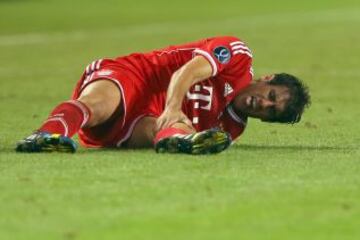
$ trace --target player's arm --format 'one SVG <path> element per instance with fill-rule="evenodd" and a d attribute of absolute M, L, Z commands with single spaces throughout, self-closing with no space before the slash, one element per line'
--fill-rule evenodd
<path fill-rule="evenodd" d="M 169 127 L 173 124 L 177 122 L 183 122 L 188 125 L 192 126 L 191 122 L 181 110 L 183 100 L 186 94 L 192 85 L 202 81 L 212 76 L 212 72 L 213 70 L 211 64 L 202 56 L 197 56 L 188 62 L 173 74 L 168 87 L 167 94 L 166 105 L 164 111 L 157 121 L 157 126 L 159 130 L 163 128 Z"/>

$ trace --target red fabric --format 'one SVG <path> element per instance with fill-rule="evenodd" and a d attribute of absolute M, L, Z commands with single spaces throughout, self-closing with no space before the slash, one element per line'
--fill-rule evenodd
<path fill-rule="evenodd" d="M 165 48 L 147 53 L 137 53 L 112 59 L 100 59 L 89 64 L 73 93 L 73 99 L 77 99 L 83 89 L 92 82 L 103 79 L 113 81 L 118 87 L 122 95 L 121 108 L 122 113 L 115 119 L 95 128 L 83 129 L 79 130 L 79 139 L 83 145 L 91 147 L 118 147 L 129 138 L 138 120 L 145 116 L 159 117 L 164 110 L 167 91 L 172 74 L 195 56 L 200 55 L 204 57 L 213 65 L 213 76 L 191 87 L 182 104 L 182 110 L 192 122 L 195 129 L 199 131 L 220 126 L 223 122 L 219 117 L 225 113 L 227 107 L 238 93 L 249 85 L 252 79 L 252 61 L 250 49 L 238 38 L 226 36 L 209 38 L 194 42 Z M 223 62 L 217 54 L 219 49 L 226 48 L 230 58 Z"/>
<path fill-rule="evenodd" d="M 246 127 L 247 123 L 247 118 L 245 117 L 240 116 L 234 112 L 234 111 L 231 106 L 228 106 L 226 110 L 220 118 L 220 123 L 219 127 L 224 131 L 229 133 L 231 136 L 232 140 L 234 140 L 240 136 L 244 131 Z"/>
<path fill-rule="evenodd" d="M 156 135 L 154 140 L 154 144 L 155 144 L 160 140 L 164 138 L 167 138 L 175 135 L 176 134 L 180 134 L 185 135 L 190 133 L 182 129 L 171 127 L 170 128 L 166 128 L 159 131 Z"/>
<path fill-rule="evenodd" d="M 86 105 L 76 100 L 64 102 L 55 107 L 55 108 L 51 113 L 48 118 L 40 128 L 39 131 L 43 131 L 51 133 L 55 133 L 63 135 L 69 137 L 71 137 L 78 132 L 81 127 L 86 124 L 90 116 L 90 112 Z"/>

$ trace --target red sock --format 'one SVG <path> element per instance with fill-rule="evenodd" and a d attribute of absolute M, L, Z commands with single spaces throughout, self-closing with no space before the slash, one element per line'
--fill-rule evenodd
<path fill-rule="evenodd" d="M 86 105 L 77 100 L 72 100 L 61 103 L 57 106 L 52 112 L 47 119 L 40 128 L 39 131 L 43 131 L 51 133 L 55 133 L 63 135 L 68 137 L 72 137 L 82 127 L 87 123 L 90 117 L 90 111 Z"/>
<path fill-rule="evenodd" d="M 170 137 L 176 135 L 176 134 L 185 135 L 190 134 L 189 132 L 182 129 L 177 128 L 173 127 L 169 127 L 161 130 L 157 133 L 154 140 L 154 144 L 155 144 L 160 140 L 164 138 Z"/>

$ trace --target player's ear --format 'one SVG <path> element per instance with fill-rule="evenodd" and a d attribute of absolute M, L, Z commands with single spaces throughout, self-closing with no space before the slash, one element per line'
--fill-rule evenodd
<path fill-rule="evenodd" d="M 275 74 L 271 74 L 269 75 L 265 75 L 261 76 L 259 80 L 262 81 L 267 82 L 272 80 L 273 78 L 274 80 Z"/>

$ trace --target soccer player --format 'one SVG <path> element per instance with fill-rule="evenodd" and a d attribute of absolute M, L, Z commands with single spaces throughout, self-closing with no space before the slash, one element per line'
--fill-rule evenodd
<path fill-rule="evenodd" d="M 16 150 L 20 152 L 49 152 L 54 151 L 75 152 L 77 146 L 71 138 L 74 134 L 78 133 L 81 144 L 87 147 L 104 148 L 124 147 L 131 148 L 139 148 L 155 146 L 156 152 L 175 152 L 196 154 L 221 152 L 229 146 L 232 140 L 238 137 L 245 129 L 248 116 L 269 122 L 294 123 L 299 122 L 305 107 L 309 105 L 310 99 L 307 88 L 300 80 L 289 74 L 275 74 L 262 77 L 257 81 L 253 81 L 252 52 L 243 41 L 235 37 L 225 36 L 204 39 L 196 42 L 164 48 L 147 53 L 137 53 L 113 59 L 100 59 L 87 66 L 72 95 L 72 99 L 56 106 L 42 126 L 30 136 L 18 142 Z"/>

